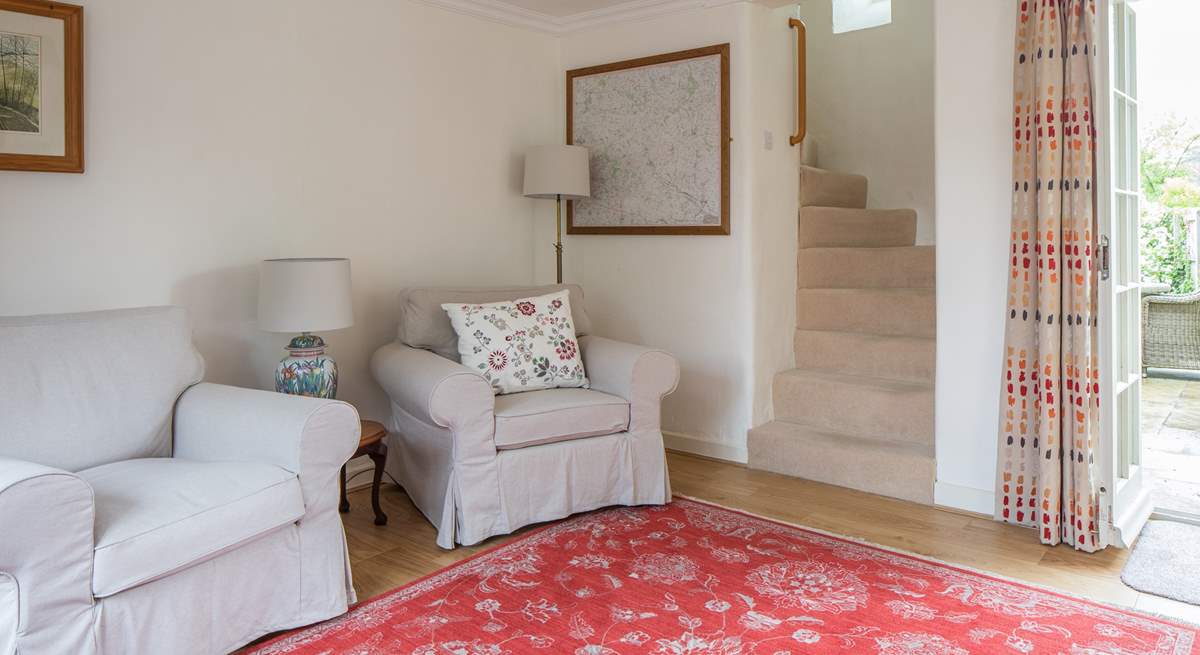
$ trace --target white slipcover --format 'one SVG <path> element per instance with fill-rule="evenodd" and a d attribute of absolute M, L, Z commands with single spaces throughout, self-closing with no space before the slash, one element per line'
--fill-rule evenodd
<path fill-rule="evenodd" d="M 277 466 L 250 462 L 200 462 L 171 458 L 150 458 L 117 462 L 81 471 L 77 474 L 92 487 L 96 506 L 94 565 L 92 589 L 94 597 L 103 598 L 205 560 L 260 535 L 300 519 L 305 513 L 297 475 Z"/>
<path fill-rule="evenodd" d="M 179 308 L 165 307 L 66 315 L 0 318 L 0 360 L 13 363 L 7 373 L 29 383 L 8 385 L 0 395 L 0 654 L 225 653 L 268 633 L 341 615 L 353 597 L 344 535 L 338 513 L 337 471 L 358 445 L 358 413 L 344 403 L 201 383 L 202 361 L 192 346 L 185 313 Z"/>
<path fill-rule="evenodd" d="M 402 484 L 415 504 L 438 529 L 437 545 L 446 548 L 477 543 L 493 535 L 506 534 L 526 525 L 610 505 L 664 504 L 671 499 L 660 424 L 661 399 L 675 389 L 679 373 L 677 361 L 666 352 L 589 335 L 578 339 L 592 390 L 556 389 L 496 397 L 482 376 L 448 356 L 447 320 L 440 302 L 489 302 L 514 299 L 569 288 L 576 324 L 588 325 L 581 288 L 569 286 L 495 289 L 409 289 L 402 294 L 398 340 L 377 350 L 371 359 L 372 372 L 392 401 L 387 471 Z"/>
<path fill-rule="evenodd" d="M 497 396 L 495 400 L 495 442 L 498 450 L 521 448 L 528 446 L 610 434 L 623 431 L 628 427 L 630 410 L 628 402 L 622 398 L 592 390 L 568 388 L 514 393 Z"/>

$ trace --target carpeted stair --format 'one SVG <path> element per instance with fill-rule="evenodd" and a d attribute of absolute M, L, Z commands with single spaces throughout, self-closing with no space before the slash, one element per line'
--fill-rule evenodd
<path fill-rule="evenodd" d="M 773 387 L 775 420 L 749 431 L 749 463 L 752 467 L 924 503 L 932 503 L 935 472 L 933 442 L 935 311 L 933 246 L 915 246 L 916 213 L 909 209 L 866 209 L 867 181 L 864 177 L 802 166 L 800 192 L 797 315 L 795 338 L 796 368 L 776 374 Z"/>

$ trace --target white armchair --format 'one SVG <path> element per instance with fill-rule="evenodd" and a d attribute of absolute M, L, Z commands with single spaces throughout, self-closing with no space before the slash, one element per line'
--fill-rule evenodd
<path fill-rule="evenodd" d="M 674 390 L 680 372 L 675 358 L 663 351 L 592 336 L 580 287 L 567 284 L 574 321 L 591 389 L 553 389 L 495 396 L 490 385 L 477 372 L 458 363 L 457 338 L 441 303 L 492 302 L 546 294 L 565 287 L 485 289 L 408 289 L 401 295 L 398 339 L 375 352 L 370 368 L 392 401 L 388 472 L 403 485 L 413 502 L 438 529 L 438 546 L 468 545 L 536 523 L 610 505 L 663 504 L 670 500 L 670 491 L 660 424 L 661 399 Z"/>
<path fill-rule="evenodd" d="M 164 307 L 68 315 L 0 318 L 0 358 L 11 381 L 0 396 L 0 653 L 225 653 L 268 633 L 337 616 L 354 600 L 344 536 L 337 510 L 337 471 L 357 447 L 358 413 L 345 403 L 202 383 L 203 362 L 192 346 L 186 316 L 181 308 Z"/>

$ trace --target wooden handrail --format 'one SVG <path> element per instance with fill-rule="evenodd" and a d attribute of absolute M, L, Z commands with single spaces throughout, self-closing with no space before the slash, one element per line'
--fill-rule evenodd
<path fill-rule="evenodd" d="M 797 115 L 796 134 L 789 136 L 789 144 L 794 146 L 802 142 L 806 135 L 806 27 L 804 22 L 797 18 L 788 18 L 789 28 L 797 29 L 797 66 L 796 70 L 797 80 L 797 102 L 796 109 Z"/>

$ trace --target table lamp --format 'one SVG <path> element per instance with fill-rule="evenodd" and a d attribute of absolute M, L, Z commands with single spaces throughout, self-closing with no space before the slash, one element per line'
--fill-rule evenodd
<path fill-rule="evenodd" d="M 590 197 L 590 184 L 587 148 L 573 145 L 548 145 L 531 147 L 526 153 L 525 159 L 523 196 L 534 198 L 552 198 L 556 200 L 556 223 L 557 235 L 555 245 L 558 283 L 562 284 L 562 240 L 561 207 L 563 199 L 577 199 Z"/>
<path fill-rule="evenodd" d="M 259 329 L 272 332 L 301 333 L 292 339 L 286 348 L 289 354 L 279 362 L 275 375 L 275 387 L 277 392 L 323 398 L 336 398 L 338 371 L 334 359 L 325 354 L 325 344 L 322 338 L 312 332 L 340 329 L 353 325 L 351 295 L 350 260 L 341 258 L 266 259 L 260 266 L 258 309 Z"/>

